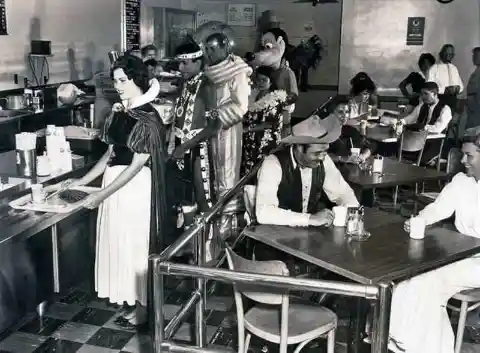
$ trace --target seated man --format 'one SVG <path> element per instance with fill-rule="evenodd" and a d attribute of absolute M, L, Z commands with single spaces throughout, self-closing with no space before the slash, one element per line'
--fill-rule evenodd
<path fill-rule="evenodd" d="M 422 103 L 417 106 L 412 112 L 401 120 L 407 129 L 417 130 L 415 131 L 425 130 L 429 133 L 435 134 L 444 133 L 452 119 L 452 113 L 450 107 L 439 100 L 438 93 L 439 92 L 438 85 L 434 82 L 425 82 L 421 90 L 421 97 Z M 427 141 L 422 158 L 422 162 L 428 163 L 439 154 L 441 139 L 432 139 Z M 382 118 L 381 122 L 386 123 L 391 125 L 396 124 L 398 120 L 394 118 Z"/>
<path fill-rule="evenodd" d="M 366 137 L 361 134 L 359 130 L 350 124 L 347 116 L 348 106 L 342 103 L 337 106 L 332 114 L 325 119 L 338 119 L 342 125 L 341 135 L 339 139 L 335 141 L 330 145 L 329 152 L 338 156 L 349 156 L 351 147 L 360 148 L 360 154 L 356 162 L 362 163 L 373 154 L 376 148 L 375 143 L 366 139 Z"/>
<path fill-rule="evenodd" d="M 400 283 L 394 287 L 390 325 L 391 349 L 396 352 L 415 353 L 433 352 L 438 353 L 454 353 L 454 336 L 447 312 L 446 307 L 447 302 L 452 296 L 461 291 L 474 288 L 480 288 L 480 259 L 479 254 L 423 274 Z M 455 226 L 458 232 L 474 237 L 480 237 L 480 183 L 480 134 L 464 141 L 462 147 L 463 157 L 462 161 L 467 173 L 458 173 L 453 179 L 442 191 L 436 200 L 419 213 L 419 217 L 423 218 L 428 226 L 455 215 Z M 409 231 L 409 220 L 405 225 L 405 230 Z"/>
<path fill-rule="evenodd" d="M 341 126 L 338 120 L 320 120 L 317 116 L 313 116 L 293 127 L 293 134 L 285 138 L 281 142 L 292 146 L 268 156 L 264 161 L 259 171 L 256 201 L 256 215 L 259 223 L 302 227 L 313 226 L 329 226 L 333 221 L 333 212 L 327 208 L 322 201 L 327 197 L 329 201 L 339 205 L 355 206 L 359 204 L 353 191 L 343 178 L 341 174 L 327 153 L 330 143 L 338 139 L 341 130 Z"/>

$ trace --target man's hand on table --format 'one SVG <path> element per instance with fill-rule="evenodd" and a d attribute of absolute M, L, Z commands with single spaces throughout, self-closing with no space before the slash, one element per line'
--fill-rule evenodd
<path fill-rule="evenodd" d="M 324 226 L 328 227 L 332 224 L 334 219 L 334 215 L 333 211 L 328 209 L 325 209 L 315 214 L 312 214 L 309 219 L 309 226 Z"/>
<path fill-rule="evenodd" d="M 405 232 L 409 233 L 410 231 L 410 219 L 406 220 L 404 224 L 404 228 Z"/>

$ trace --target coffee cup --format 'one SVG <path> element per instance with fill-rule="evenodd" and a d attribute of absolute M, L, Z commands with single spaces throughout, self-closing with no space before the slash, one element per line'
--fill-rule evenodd
<path fill-rule="evenodd" d="M 348 208 L 343 206 L 336 206 L 332 208 L 334 215 L 333 226 L 338 227 L 345 227 L 346 223 L 347 215 Z"/>
<path fill-rule="evenodd" d="M 416 217 L 412 217 L 409 222 L 410 222 L 410 238 L 418 240 L 424 239 L 425 235 L 425 233 L 426 223 L 424 219 L 418 216 Z"/>
<path fill-rule="evenodd" d="M 360 148 L 356 148 L 352 147 L 350 150 L 351 156 L 356 157 L 360 155 Z"/>

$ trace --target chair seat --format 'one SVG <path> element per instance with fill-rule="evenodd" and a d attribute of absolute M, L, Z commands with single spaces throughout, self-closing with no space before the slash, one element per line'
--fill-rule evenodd
<path fill-rule="evenodd" d="M 480 289 L 471 289 L 469 290 L 465 290 L 461 292 L 454 295 L 453 298 L 454 299 L 467 302 L 480 302 Z"/>
<path fill-rule="evenodd" d="M 439 194 L 438 192 L 423 192 L 425 193 L 421 193 L 416 197 L 421 201 L 423 201 L 424 200 L 428 202 L 432 202 L 435 201 Z"/>
<path fill-rule="evenodd" d="M 324 307 L 298 304 L 289 304 L 288 333 L 288 338 L 287 345 L 295 344 L 316 338 L 336 328 L 337 324 L 337 315 Z M 245 315 L 245 328 L 253 334 L 267 341 L 278 344 L 280 343 L 280 309 L 261 306 L 256 306 L 249 310 Z"/>

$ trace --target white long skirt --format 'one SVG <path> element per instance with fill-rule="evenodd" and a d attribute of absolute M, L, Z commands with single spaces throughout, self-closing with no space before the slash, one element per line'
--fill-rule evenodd
<path fill-rule="evenodd" d="M 95 286 L 99 298 L 108 298 L 111 303 L 134 305 L 137 300 L 143 306 L 147 306 L 147 281 L 150 229 L 151 185 L 151 170 L 145 166 L 131 181 L 104 201 L 99 208 L 97 223 L 97 230 L 95 276 Z M 103 179 L 103 187 L 109 185 L 127 166 L 113 166 L 106 169 Z"/>
<path fill-rule="evenodd" d="M 455 294 L 468 289 L 480 288 L 480 257 L 471 257 L 415 277 L 409 280 L 399 283 L 394 289 L 392 301 L 392 306 L 390 326 L 390 337 L 397 341 L 405 353 L 454 353 L 454 336 L 446 308 L 447 301 Z"/>

